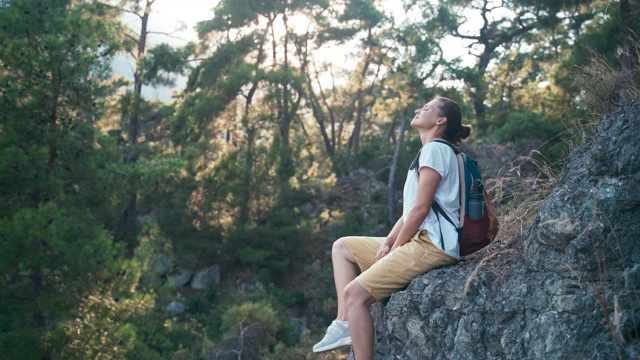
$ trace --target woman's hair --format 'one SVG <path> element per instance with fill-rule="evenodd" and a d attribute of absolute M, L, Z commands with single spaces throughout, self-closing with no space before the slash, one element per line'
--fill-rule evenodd
<path fill-rule="evenodd" d="M 445 129 L 442 135 L 445 140 L 457 146 L 461 144 L 461 140 L 469 137 L 471 130 L 471 126 L 467 125 L 462 125 L 461 119 L 462 119 L 461 107 L 454 101 L 448 98 L 440 96 L 438 96 L 434 99 L 437 100 L 437 106 L 439 111 L 438 115 L 447 118 Z"/>

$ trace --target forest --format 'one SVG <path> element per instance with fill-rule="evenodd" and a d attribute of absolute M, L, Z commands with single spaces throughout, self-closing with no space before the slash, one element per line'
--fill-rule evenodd
<path fill-rule="evenodd" d="M 344 235 L 385 235 L 401 213 L 402 186 L 409 166 L 421 142 L 409 125 L 415 110 L 439 94 L 458 101 L 463 108 L 463 122 L 473 125 L 472 137 L 462 146 L 480 162 L 504 227 L 497 241 L 508 247 L 529 224 L 567 156 L 593 132 L 599 120 L 640 95 L 640 2 L 634 0 L 397 0 L 391 9 L 384 0 L 210 0 L 211 16 L 195 25 L 199 40 L 180 46 L 170 45 L 163 30 L 148 27 L 159 0 L 0 0 L 0 352 L 5 359 L 344 359 L 344 353 L 312 354 L 311 349 L 337 311 L 330 256 L 332 242 Z M 185 88 L 176 88 L 170 101 L 142 96 L 145 88 L 174 86 L 178 77 L 187 77 Z M 116 75 L 112 63 L 119 55 L 132 63 L 130 78 Z M 447 43 L 464 43 L 458 55 L 447 54 Z"/>

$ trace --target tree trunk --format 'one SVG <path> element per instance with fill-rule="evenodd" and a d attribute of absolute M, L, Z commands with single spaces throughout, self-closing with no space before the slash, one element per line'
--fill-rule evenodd
<path fill-rule="evenodd" d="M 253 173 L 252 168 L 254 160 L 254 149 L 253 145 L 255 134 L 255 130 L 249 125 L 248 112 L 249 104 L 247 102 L 245 114 L 242 119 L 243 127 L 247 137 L 247 145 L 245 162 L 243 172 L 243 176 L 242 181 L 243 185 L 243 189 L 240 189 L 241 202 L 240 206 L 239 223 L 242 224 L 247 224 L 250 219 L 250 210 L 249 212 L 252 196 L 252 189 Z"/>
<path fill-rule="evenodd" d="M 279 151 L 279 162 L 278 175 L 281 186 L 287 187 L 289 180 L 294 173 L 293 162 L 289 140 L 291 123 L 293 118 L 293 112 L 290 108 L 290 94 L 289 80 L 285 79 L 280 85 L 282 88 L 282 92 L 278 94 L 277 98 L 278 102 L 278 116 L 280 144 Z M 288 50 L 289 32 L 287 26 L 287 18 L 286 13 L 282 13 L 285 32 L 284 36 L 283 67 L 284 74 L 288 74 L 289 69 L 288 54 Z M 289 192 L 286 189 L 282 195 L 287 196 Z M 274 50 L 275 48 L 275 37 L 274 39 Z M 277 66 L 274 61 L 274 68 Z"/>
<path fill-rule="evenodd" d="M 368 69 L 371 63 L 371 59 L 373 51 L 373 47 L 371 44 L 365 59 L 360 75 L 359 82 L 359 86 L 356 95 L 357 106 L 356 111 L 356 116 L 353 130 L 349 142 L 349 148 L 353 151 L 353 155 L 359 153 L 359 143 L 362 124 L 362 120 L 364 112 L 364 83 Z M 368 39 L 368 43 L 371 43 L 372 35 L 371 29 L 369 29 Z"/>
<path fill-rule="evenodd" d="M 42 275 L 40 267 L 36 264 L 31 270 L 29 277 L 31 284 L 31 288 L 32 292 L 31 297 L 33 302 L 37 302 L 41 295 L 42 287 Z M 34 329 L 41 329 L 45 327 L 45 319 L 44 315 L 41 310 L 36 306 L 32 315 L 32 325 Z"/>
<path fill-rule="evenodd" d="M 390 168 L 389 178 L 388 185 L 388 217 L 389 225 L 393 226 L 398 219 L 398 218 L 395 212 L 396 205 L 395 190 L 395 180 L 398 164 L 400 153 L 403 145 L 404 139 L 404 135 L 406 127 L 407 119 L 406 114 L 403 112 L 401 116 L 402 119 L 399 131 L 399 135 L 398 140 L 396 144 L 392 161 Z"/>
<path fill-rule="evenodd" d="M 250 107 L 252 103 L 253 97 L 259 85 L 260 79 L 254 78 L 252 86 L 245 98 L 245 102 L 244 111 L 242 119 L 242 127 L 247 137 L 247 145 L 245 161 L 242 179 L 243 188 L 241 194 L 239 221 L 240 224 L 245 224 L 249 221 L 250 215 L 249 209 L 252 197 L 252 185 L 253 179 L 252 172 L 252 168 L 254 160 L 254 149 L 253 144 L 255 136 L 255 131 L 250 125 L 249 117 Z M 259 46 L 257 59 L 254 67 L 258 70 L 263 58 L 264 46 L 269 30 L 272 24 L 269 22 L 264 30 L 263 39 Z"/>
<path fill-rule="evenodd" d="M 319 88 L 320 94 L 323 104 L 327 109 L 329 115 L 330 125 L 330 135 L 331 133 L 330 139 L 326 139 L 329 141 L 330 147 L 328 148 L 328 152 L 331 156 L 335 155 L 336 147 L 336 123 L 335 116 L 332 109 L 328 103 L 319 79 L 318 73 L 316 71 L 316 78 Z M 321 131 L 324 131 L 326 134 L 326 130 L 322 129 Z M 335 89 L 335 84 L 332 88 Z M 333 72 L 332 75 L 333 80 Z"/>
<path fill-rule="evenodd" d="M 138 40 L 138 45 L 136 63 L 136 69 L 134 75 L 134 86 L 133 97 L 131 107 L 129 129 L 129 140 L 130 152 L 125 160 L 126 163 L 135 163 L 137 159 L 137 152 L 135 148 L 138 140 L 138 133 L 139 111 L 143 81 L 143 65 L 144 55 L 146 51 L 146 45 L 148 30 L 148 24 L 151 7 L 155 0 L 147 0 L 145 7 L 144 14 L 140 16 L 141 20 L 141 25 L 140 36 Z"/>
<path fill-rule="evenodd" d="M 501 21 L 493 21 L 492 11 L 499 9 L 492 6 L 489 0 L 483 0 L 480 11 L 483 22 L 478 35 L 468 35 L 462 34 L 456 29 L 452 35 L 461 39 L 472 40 L 476 43 L 482 45 L 483 49 L 482 53 L 478 57 L 478 61 L 472 74 L 465 78 L 465 82 L 472 88 L 471 92 L 476 120 L 476 124 L 480 133 L 484 132 L 488 127 L 486 120 L 486 108 L 484 103 L 487 98 L 487 92 L 488 86 L 484 78 L 487 69 L 493 55 L 497 48 L 506 44 L 510 44 L 520 36 L 534 29 L 535 23 L 526 24 L 520 16 L 513 20 L 517 27 L 513 29 L 499 30 L 498 26 Z"/>
<path fill-rule="evenodd" d="M 134 164 L 137 160 L 137 153 L 139 118 L 139 113 L 143 83 L 143 65 L 144 55 L 146 51 L 146 44 L 148 32 L 148 24 L 151 8 L 155 0 L 147 0 L 144 10 L 144 14 L 140 15 L 141 23 L 141 27 L 138 44 L 136 63 L 136 69 L 134 75 L 134 88 L 132 101 L 130 111 L 130 118 L 128 132 L 128 149 L 126 149 L 124 159 L 125 164 Z M 135 235 L 138 229 L 137 218 L 137 190 L 132 188 L 129 194 L 129 201 L 124 214 L 124 233 L 127 240 L 127 245 L 128 254 L 132 254 L 135 244 Z"/>

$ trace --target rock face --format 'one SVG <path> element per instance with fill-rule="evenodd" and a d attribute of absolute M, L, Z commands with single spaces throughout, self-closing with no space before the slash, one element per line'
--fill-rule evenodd
<path fill-rule="evenodd" d="M 220 281 L 220 268 L 218 265 L 214 265 L 199 272 L 195 275 L 191 281 L 191 287 L 194 289 L 198 289 L 202 290 L 207 288 L 213 284 L 217 285 Z"/>
<path fill-rule="evenodd" d="M 173 289 L 178 289 L 182 287 L 190 281 L 192 275 L 192 271 L 187 269 L 178 267 L 171 272 L 167 274 L 166 273 L 167 281 Z"/>
<path fill-rule="evenodd" d="M 374 304 L 371 309 L 376 327 L 375 359 L 640 359 L 640 99 L 618 113 L 604 119 L 587 143 L 574 151 L 552 193 L 547 199 L 532 226 L 513 248 L 505 251 L 494 247 L 476 257 L 453 266 L 434 270 L 415 279 L 405 290 L 394 294 L 386 305 Z M 471 278 L 468 292 L 464 292 L 465 283 Z"/>

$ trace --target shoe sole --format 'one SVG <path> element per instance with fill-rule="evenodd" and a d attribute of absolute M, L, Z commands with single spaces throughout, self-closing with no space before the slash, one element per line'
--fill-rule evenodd
<path fill-rule="evenodd" d="M 320 348 L 314 349 L 313 350 L 314 353 L 321 353 L 331 351 L 340 348 L 340 347 L 349 346 L 352 344 L 351 337 L 346 337 L 348 338 L 344 338 L 337 342 Z"/>

